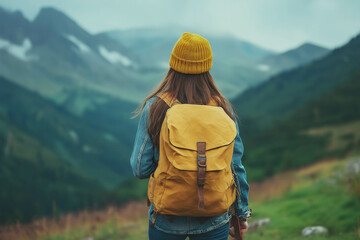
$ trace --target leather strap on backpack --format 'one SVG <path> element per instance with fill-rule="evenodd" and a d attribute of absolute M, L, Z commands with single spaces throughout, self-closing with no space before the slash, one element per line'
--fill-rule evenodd
<path fill-rule="evenodd" d="M 203 191 L 205 182 L 206 166 L 206 142 L 197 142 L 197 160 L 198 166 L 197 177 L 198 197 L 198 207 L 199 209 L 203 209 L 204 207 L 204 193 Z"/>

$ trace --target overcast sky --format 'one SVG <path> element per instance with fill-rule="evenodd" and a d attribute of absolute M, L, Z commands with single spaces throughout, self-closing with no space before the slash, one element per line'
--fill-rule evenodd
<path fill-rule="evenodd" d="M 297 46 L 305 42 L 311 42 L 332 48 L 344 44 L 352 37 L 360 33 L 360 0 L 126 0 L 0 0 L 0 6 L 13 10 L 21 10 L 28 19 L 33 19 L 42 6 L 52 6 L 63 11 L 91 33 L 95 33 L 107 30 L 146 27 L 181 26 L 189 29 L 220 34 L 231 34 L 266 48 L 279 51 L 283 51 Z"/>

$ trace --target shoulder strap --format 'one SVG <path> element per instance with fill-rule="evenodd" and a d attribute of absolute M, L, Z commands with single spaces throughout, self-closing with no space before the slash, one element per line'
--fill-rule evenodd
<path fill-rule="evenodd" d="M 167 92 L 163 92 L 165 93 L 161 93 L 156 96 L 160 98 L 169 106 L 170 107 L 171 107 L 177 104 L 181 104 L 180 102 L 169 93 Z"/>
<path fill-rule="evenodd" d="M 156 96 L 160 98 L 170 107 L 171 107 L 177 104 L 181 104 L 182 103 L 175 98 L 169 93 L 168 92 L 164 92 L 159 94 Z M 217 102 L 216 102 L 215 98 L 212 98 L 207 105 L 214 106 L 218 106 Z"/>
<path fill-rule="evenodd" d="M 213 98 L 212 98 L 207 105 L 214 106 L 218 106 L 218 105 L 215 99 Z"/>

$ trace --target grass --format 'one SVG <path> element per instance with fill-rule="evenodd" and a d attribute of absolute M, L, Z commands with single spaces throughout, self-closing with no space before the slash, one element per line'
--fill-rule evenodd
<path fill-rule="evenodd" d="M 111 220 L 104 224 L 98 227 L 94 227 L 72 230 L 65 233 L 61 233 L 50 237 L 43 238 L 43 240 L 74 240 L 90 238 L 92 237 L 97 240 L 113 240 L 124 239 L 129 240 L 142 239 L 146 239 L 147 231 L 147 225 L 145 221 L 145 224 L 143 218 L 135 221 L 131 221 L 128 223 L 123 222 L 120 224 L 114 220 Z"/>
<path fill-rule="evenodd" d="M 340 149 L 345 147 L 352 142 L 358 142 L 360 139 L 360 121 L 355 121 L 345 124 L 338 125 L 332 126 L 327 126 L 310 129 L 306 131 L 302 132 L 304 133 L 312 136 L 316 136 L 328 134 L 331 134 L 330 142 L 328 146 L 328 150 Z"/>
<path fill-rule="evenodd" d="M 331 186 L 324 182 L 321 182 L 309 188 L 298 190 L 287 194 L 281 198 L 268 201 L 255 207 L 256 211 L 254 215 L 254 219 L 266 217 L 270 217 L 271 221 L 270 225 L 258 232 L 248 234 L 250 239 L 302 239 L 300 234 L 302 229 L 307 226 L 323 226 L 329 229 L 329 234 L 335 239 L 339 239 L 339 235 L 343 235 L 343 239 L 352 239 L 356 235 L 358 214 L 360 210 L 359 204 L 355 202 L 353 197 L 348 190 L 342 190 L 337 186 Z"/>
<path fill-rule="evenodd" d="M 0 226 L 0 240 L 7 240 L 62 240 L 85 239 L 88 237 L 94 237 L 96 240 L 101 239 L 130 239 L 141 239 L 146 236 L 147 228 L 145 217 L 147 209 L 145 202 L 131 202 L 126 205 L 121 207 L 116 207 L 110 206 L 104 210 L 90 211 L 85 210 L 80 212 L 63 215 L 56 219 L 52 218 L 41 218 L 27 224 L 15 224 L 7 226 Z"/>
<path fill-rule="evenodd" d="M 299 240 L 303 239 L 320 240 L 324 239 L 331 240 L 349 240 L 359 239 L 360 233 L 360 180 L 359 176 L 351 177 L 346 174 L 345 167 L 348 162 L 355 158 L 351 157 L 344 160 L 338 160 L 334 159 L 322 161 L 295 171 L 286 172 L 275 176 L 261 183 L 252 184 L 250 206 L 254 211 L 251 221 L 270 217 L 271 223 L 264 227 L 260 227 L 256 231 L 250 230 L 244 238 L 254 240 L 285 240 L 290 239 Z M 146 215 L 147 211 L 145 203 L 131 203 L 127 206 L 120 208 L 111 207 L 103 211 L 91 212 L 84 211 L 77 214 L 69 214 L 61 217 L 57 220 L 49 219 L 39 220 L 28 225 L 9 226 L 7 233 L 12 228 L 14 235 L 0 236 L 1 239 L 14 239 L 31 240 L 35 239 L 46 240 L 76 240 L 91 237 L 96 240 L 124 240 L 147 239 L 148 222 Z M 307 226 L 320 226 L 326 227 L 329 231 L 328 236 L 314 236 L 310 238 L 301 237 L 301 230 Z M 0 228 L 0 232 L 7 232 Z"/>
<path fill-rule="evenodd" d="M 328 237 L 312 237 L 311 239 L 356 239 L 359 237 L 360 201 L 360 194 L 352 187 L 359 179 L 344 177 L 344 165 L 349 161 L 325 161 L 300 170 L 289 177 L 292 183 L 289 190 L 281 196 L 265 201 L 258 201 L 254 200 L 252 208 L 255 210 L 252 220 L 260 219 L 268 217 L 271 219 L 271 224 L 255 232 L 250 232 L 247 234 L 249 239 L 306 239 L 301 237 L 301 230 L 307 226 L 325 226 L 329 231 Z M 271 186 L 276 190 L 276 185 Z M 287 178 L 282 179 L 287 182 Z M 256 195 L 252 197 L 256 200 Z"/>

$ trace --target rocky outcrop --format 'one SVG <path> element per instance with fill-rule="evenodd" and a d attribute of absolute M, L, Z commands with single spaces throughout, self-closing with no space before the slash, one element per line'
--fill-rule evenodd
<path fill-rule="evenodd" d="M 248 229 L 254 231 L 255 231 L 260 227 L 266 226 L 266 225 L 270 224 L 270 218 L 264 218 L 266 219 L 262 219 L 250 222 L 248 226 Z"/>
<path fill-rule="evenodd" d="M 328 233 L 328 232 L 327 228 L 326 228 L 322 226 L 312 226 L 308 227 L 305 227 L 302 231 L 302 233 L 301 231 L 303 237 L 309 237 L 313 235 L 327 235 Z"/>

